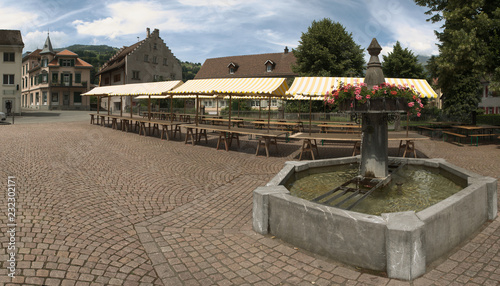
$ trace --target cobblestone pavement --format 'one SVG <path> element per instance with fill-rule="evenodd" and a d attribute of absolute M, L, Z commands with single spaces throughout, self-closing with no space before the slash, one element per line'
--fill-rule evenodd
<path fill-rule="evenodd" d="M 411 282 L 388 279 L 381 273 L 373 273 L 341 264 L 296 248 L 270 236 L 263 236 L 252 231 L 252 190 L 270 180 L 285 162 L 298 158 L 299 143 L 280 143 L 279 151 L 271 150 L 271 157 L 254 156 L 256 141 L 242 140 L 240 151 L 234 147 L 228 152 L 215 149 L 216 136 L 209 136 L 209 143 L 196 146 L 186 145 L 180 140 L 168 141 L 91 125 L 84 121 L 40 124 L 0 125 L 0 177 L 5 191 L 7 176 L 15 176 L 16 192 L 16 242 L 17 252 L 16 279 L 8 278 L 7 197 L 5 193 L 0 197 L 1 213 L 0 285 L 314 285 L 500 285 L 500 219 L 487 223 L 477 235 L 442 260 L 429 266 L 426 275 Z M 437 140 L 416 143 L 420 156 L 445 158 L 452 163 L 483 175 L 500 178 L 500 149 L 498 144 L 462 147 Z M 350 156 L 351 145 L 319 147 L 322 157 Z M 395 155 L 397 148 L 391 143 L 390 155 Z"/>

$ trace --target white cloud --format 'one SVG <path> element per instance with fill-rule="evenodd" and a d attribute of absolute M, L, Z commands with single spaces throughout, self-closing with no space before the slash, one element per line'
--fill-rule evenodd
<path fill-rule="evenodd" d="M 434 29 L 439 29 L 438 25 L 425 21 L 426 16 L 420 8 L 413 1 L 409 2 L 405 1 L 397 1 L 393 0 L 388 3 L 380 0 L 375 0 L 369 2 L 372 19 L 371 22 L 377 35 L 385 33 L 389 38 L 384 45 L 389 46 L 389 40 L 392 46 L 397 40 L 401 43 L 403 47 L 408 47 L 416 55 L 427 55 L 438 54 L 438 49 L 436 45 L 438 41 L 434 33 Z M 383 51 L 385 55 L 388 52 Z"/>
<path fill-rule="evenodd" d="M 2 22 L 0 26 L 1 29 L 13 29 L 20 30 L 26 27 L 28 27 L 36 23 L 39 17 L 37 14 L 24 11 L 20 8 L 5 7 L 5 6 L 0 9 L 0 18 Z"/>
<path fill-rule="evenodd" d="M 24 51 L 33 51 L 38 48 L 42 48 L 45 43 L 47 36 L 47 31 L 42 31 L 36 30 L 23 35 L 23 40 L 25 44 Z M 50 31 L 50 37 L 53 48 L 61 48 L 70 45 L 75 44 L 70 41 L 72 40 L 66 33 L 58 31 Z"/>

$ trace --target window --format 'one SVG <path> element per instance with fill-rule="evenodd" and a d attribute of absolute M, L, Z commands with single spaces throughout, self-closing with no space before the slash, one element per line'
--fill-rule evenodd
<path fill-rule="evenodd" d="M 81 73 L 75 73 L 75 83 L 81 83 Z"/>
<path fill-rule="evenodd" d="M 4 62 L 14 62 L 15 60 L 15 53 L 12 53 L 4 52 Z"/>
<path fill-rule="evenodd" d="M 260 100 L 252 100 L 251 102 L 251 106 L 254 107 L 259 107 L 260 105 Z"/>
<path fill-rule="evenodd" d="M 132 76 L 133 74 L 132 79 L 135 79 L 139 80 L 140 78 L 139 76 L 140 72 L 138 71 L 132 71 Z"/>
<path fill-rule="evenodd" d="M 58 93 L 54 92 L 53 94 L 52 92 L 51 100 L 54 104 L 54 102 L 59 102 Z"/>
<path fill-rule="evenodd" d="M 60 66 L 67 67 L 74 66 L 74 59 L 60 59 Z"/>
<path fill-rule="evenodd" d="M 43 105 L 47 105 L 47 91 L 43 91 L 42 94 L 42 99 Z"/>
<path fill-rule="evenodd" d="M 205 107 L 212 107 L 213 102 L 210 100 L 205 100 L 203 103 Z"/>
<path fill-rule="evenodd" d="M 168 65 L 168 60 L 169 59 L 165 58 L 163 60 L 163 65 L 166 66 Z"/>
<path fill-rule="evenodd" d="M 153 47 L 156 51 L 157 49 L 157 43 L 154 43 Z"/>
<path fill-rule="evenodd" d="M 157 56 L 153 56 L 153 63 L 156 64 L 158 63 L 157 58 Z"/>
<path fill-rule="evenodd" d="M 163 81 L 163 77 L 159 75 L 154 75 L 154 81 Z"/>
<path fill-rule="evenodd" d="M 73 100 L 75 104 L 81 104 L 82 100 L 81 92 L 74 92 L 74 96 Z"/>
<path fill-rule="evenodd" d="M 52 81 L 53 83 L 57 83 L 58 81 L 58 73 L 52 73 Z"/>
<path fill-rule="evenodd" d="M 48 81 L 48 75 L 46 74 L 42 74 L 41 77 L 41 83 L 47 83 Z"/>
<path fill-rule="evenodd" d="M 232 74 L 234 74 L 235 70 L 234 67 L 230 67 L 229 69 L 229 73 Z"/>
<path fill-rule="evenodd" d="M 48 65 L 48 59 L 44 58 L 43 60 L 42 58 L 42 62 L 41 66 L 43 67 L 47 67 Z"/>
<path fill-rule="evenodd" d="M 277 107 L 277 101 L 278 100 L 274 99 L 272 100 L 271 101 L 271 106 L 273 107 Z"/>
<path fill-rule="evenodd" d="M 3 84 L 6 85 L 14 85 L 14 75 L 6 74 L 4 74 L 3 77 Z"/>
<path fill-rule="evenodd" d="M 71 84 L 71 74 L 66 73 L 62 75 L 62 80 L 64 85 L 66 86 L 70 86 Z"/>
<path fill-rule="evenodd" d="M 121 79 L 121 75 L 119 74 L 113 76 L 113 81 L 115 82 L 119 82 Z"/>
<path fill-rule="evenodd" d="M 148 55 L 144 55 L 144 62 L 149 62 Z"/>
<path fill-rule="evenodd" d="M 104 80 L 105 85 L 109 85 L 110 83 L 110 78 L 108 77 L 107 76 Z"/>
<path fill-rule="evenodd" d="M 267 66 L 266 64 L 266 72 L 271 72 L 272 70 L 272 65 L 268 64 Z"/>

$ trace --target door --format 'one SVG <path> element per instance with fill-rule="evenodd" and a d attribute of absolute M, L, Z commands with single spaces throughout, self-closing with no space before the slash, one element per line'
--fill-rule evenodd
<path fill-rule="evenodd" d="M 70 97 L 69 93 L 64 93 L 63 96 L 63 105 L 65 106 L 69 106 L 70 101 Z"/>

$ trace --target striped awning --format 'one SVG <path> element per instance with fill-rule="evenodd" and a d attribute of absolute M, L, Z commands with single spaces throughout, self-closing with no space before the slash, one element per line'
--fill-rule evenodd
<path fill-rule="evenodd" d="M 183 84 L 182 80 L 175 80 L 173 81 L 152 82 L 144 83 L 138 83 L 121 85 L 117 86 L 118 88 L 114 90 L 111 94 L 113 96 L 130 96 L 147 95 L 156 96 L 163 95 L 167 92 Z"/>
<path fill-rule="evenodd" d="M 173 90 L 165 93 L 169 94 L 180 95 L 188 94 L 195 95 L 216 95 L 259 96 L 266 96 L 285 97 L 288 86 L 285 78 L 220 78 L 218 79 L 206 79 L 190 80 Z"/>
<path fill-rule="evenodd" d="M 355 84 L 364 82 L 364 78 L 344 77 L 297 77 L 291 87 L 287 92 L 287 94 L 292 95 L 295 100 L 309 100 L 310 98 L 314 100 L 322 100 L 327 91 L 331 91 L 333 87 L 337 87 L 341 81 L 346 84 Z M 421 97 L 433 98 L 437 98 L 437 95 L 425 79 L 408 79 L 386 78 L 385 81 L 392 84 L 398 84 L 412 86 L 421 94 Z"/>
<path fill-rule="evenodd" d="M 113 93 L 117 86 L 102 86 L 100 87 L 96 87 L 89 91 L 80 95 L 84 96 L 108 96 L 112 93 Z"/>

